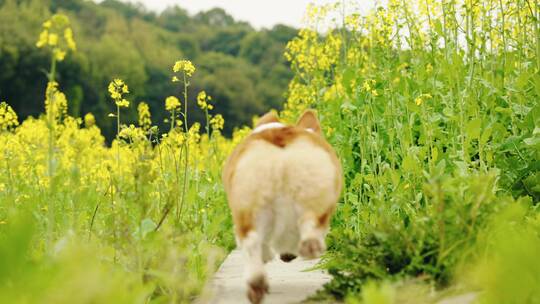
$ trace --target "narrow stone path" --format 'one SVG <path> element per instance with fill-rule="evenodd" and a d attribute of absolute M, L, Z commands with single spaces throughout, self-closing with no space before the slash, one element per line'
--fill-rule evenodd
<path fill-rule="evenodd" d="M 298 258 L 289 263 L 284 263 L 277 257 L 265 266 L 268 276 L 270 288 L 270 293 L 265 296 L 264 304 L 284 304 L 297 303 L 301 302 L 312 295 L 326 283 L 330 280 L 330 276 L 320 270 L 305 271 L 316 266 L 318 260 L 306 261 Z M 201 303 L 224 304 L 240 304 L 249 303 L 246 297 L 246 284 L 243 277 L 243 270 L 244 262 L 242 253 L 238 250 L 234 250 L 229 255 L 221 266 L 211 282 L 209 284 L 207 293 L 206 300 L 200 299 Z"/>
<path fill-rule="evenodd" d="M 320 289 L 326 283 L 330 281 L 331 277 L 321 270 L 311 270 L 320 260 L 314 260 L 308 261 L 298 258 L 289 263 L 284 263 L 277 256 L 273 261 L 267 264 L 265 268 L 267 272 L 270 286 L 270 293 L 266 295 L 263 304 L 296 304 L 300 303 Z M 244 259 L 242 253 L 238 250 L 233 250 L 228 256 L 207 286 L 204 292 L 195 303 L 198 304 L 249 304 L 246 295 L 246 285 L 243 274 L 244 268 Z M 471 292 L 446 297 L 438 300 L 432 299 L 433 303 L 442 304 L 470 304 L 474 302 L 477 297 L 477 293 Z"/>

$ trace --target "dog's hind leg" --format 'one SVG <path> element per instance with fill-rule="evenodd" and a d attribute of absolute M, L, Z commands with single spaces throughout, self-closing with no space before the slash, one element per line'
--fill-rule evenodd
<path fill-rule="evenodd" d="M 300 240 L 298 252 L 303 258 L 312 259 L 320 257 L 326 249 L 325 241 L 325 237 L 328 231 L 329 218 L 331 211 L 326 214 L 321 215 L 323 216 L 316 216 L 311 212 L 305 212 L 299 220 Z"/>
<path fill-rule="evenodd" d="M 247 295 L 251 303 L 261 303 L 264 296 L 268 291 L 269 288 L 264 267 L 264 263 L 268 261 L 271 257 L 271 249 L 265 244 L 265 240 L 271 229 L 272 218 L 271 213 L 263 209 L 258 212 L 255 223 L 252 225 L 248 225 L 252 228 L 244 234 L 244 237 L 239 237 L 239 244 L 242 249 L 246 263 L 245 266 L 245 276 L 247 283 Z"/>
<path fill-rule="evenodd" d="M 245 268 L 245 276 L 247 283 L 247 289 L 248 287 L 247 295 L 251 303 L 261 303 L 265 293 L 268 293 L 268 285 L 264 268 L 263 255 L 263 241 L 260 235 L 256 230 L 251 230 L 241 242 L 242 250 L 246 261 Z"/>

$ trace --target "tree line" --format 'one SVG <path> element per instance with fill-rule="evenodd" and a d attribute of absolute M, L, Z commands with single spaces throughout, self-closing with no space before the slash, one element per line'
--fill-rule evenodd
<path fill-rule="evenodd" d="M 124 78 L 132 89 L 129 98 L 134 105 L 141 101 L 149 103 L 155 124 L 163 126 L 165 117 L 164 101 L 167 96 L 178 95 L 180 88 L 171 81 L 171 65 L 178 59 L 185 58 L 191 60 L 197 68 L 189 89 L 190 100 L 195 104 L 195 97 L 199 91 L 204 90 L 214 98 L 216 113 L 222 113 L 225 118 L 225 132 L 229 134 L 235 126 L 250 122 L 252 116 L 273 108 L 278 108 L 283 104 L 285 92 L 292 73 L 283 55 L 285 46 L 297 33 L 296 29 L 283 25 L 277 25 L 270 29 L 255 30 L 250 24 L 236 20 L 222 9 L 217 8 L 191 15 L 184 9 L 177 6 L 171 7 L 160 13 L 150 11 L 140 4 L 123 3 L 117 0 L 106 0 L 100 3 L 86 0 L 0 0 L 0 59 L 0 99 L 8 102 L 17 112 L 21 120 L 29 116 L 36 116 L 43 112 L 44 89 L 47 81 L 45 72 L 49 64 L 48 54 L 35 46 L 43 21 L 59 11 L 69 16 L 78 48 L 77 52 L 66 59 L 59 68 L 59 82 L 69 101 L 69 113 L 74 116 L 81 116 L 92 111 L 105 136 L 110 139 L 114 133 L 114 122 L 106 115 L 114 110 L 114 105 L 107 93 L 107 84 L 114 78 Z M 190 116 L 195 120 L 203 121 L 203 113 L 192 106 Z M 127 113 L 126 120 L 136 121 L 136 106 L 132 106 Z"/>

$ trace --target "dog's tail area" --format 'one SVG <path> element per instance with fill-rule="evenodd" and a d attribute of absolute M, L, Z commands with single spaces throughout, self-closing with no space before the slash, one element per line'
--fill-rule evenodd
<path fill-rule="evenodd" d="M 283 148 L 285 147 L 297 137 L 300 131 L 295 127 L 289 126 L 285 126 L 285 127 L 269 129 L 263 131 L 258 134 L 259 137 L 264 140 L 278 147 Z"/>
<path fill-rule="evenodd" d="M 282 126 L 273 128 L 268 128 L 263 131 L 259 132 L 259 136 L 266 141 L 281 148 L 285 147 L 301 134 L 307 131 L 311 132 L 317 135 L 322 136 L 321 128 L 315 111 L 307 109 L 299 119 L 295 126 L 289 126 L 281 125 L 277 117 L 274 113 L 268 113 L 262 117 L 257 125 L 257 127 L 267 124 L 278 124 Z"/>

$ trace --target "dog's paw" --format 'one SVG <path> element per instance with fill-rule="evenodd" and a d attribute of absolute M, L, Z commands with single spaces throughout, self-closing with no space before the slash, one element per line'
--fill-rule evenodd
<path fill-rule="evenodd" d="M 297 256 L 293 254 L 287 253 L 282 253 L 284 254 L 280 254 L 280 259 L 284 262 L 288 263 L 297 258 Z"/>
<path fill-rule="evenodd" d="M 301 241 L 299 250 L 300 256 L 301 256 L 306 259 L 314 259 L 320 257 L 324 251 L 325 250 L 324 245 L 321 241 L 315 238 L 310 238 L 302 241 Z"/>
<path fill-rule="evenodd" d="M 257 304 L 261 303 L 263 299 L 265 294 L 269 292 L 269 288 L 268 284 L 264 275 L 260 275 L 248 281 L 248 287 L 247 296 L 251 303 L 253 304 Z"/>

